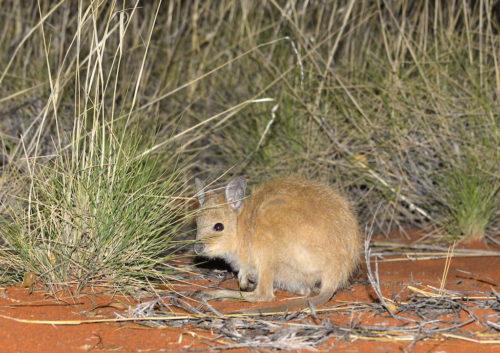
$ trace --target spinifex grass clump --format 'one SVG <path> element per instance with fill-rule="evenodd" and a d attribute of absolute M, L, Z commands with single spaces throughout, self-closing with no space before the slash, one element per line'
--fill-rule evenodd
<path fill-rule="evenodd" d="M 143 94 L 149 76 L 147 68 L 148 50 L 154 29 L 158 6 L 141 13 L 136 2 L 130 6 L 125 2 L 60 2 L 56 4 L 42 1 L 30 8 L 15 3 L 5 4 L 5 12 L 12 10 L 13 18 L 23 18 L 22 40 L 17 39 L 10 18 L 0 25 L 5 46 L 12 50 L 0 59 L 0 102 L 5 104 L 8 120 L 0 122 L 0 129 L 11 126 L 0 138 L 5 165 L 0 176 L 9 182 L 2 183 L 0 243 L 0 270 L 2 282 L 18 280 L 28 273 L 53 290 L 64 285 L 74 285 L 78 288 L 99 283 L 123 289 L 143 288 L 152 280 L 164 278 L 166 269 L 161 266 L 184 242 L 177 243 L 176 239 L 188 217 L 184 195 L 183 160 L 178 144 L 161 141 L 163 149 L 154 147 L 156 156 L 146 150 L 156 142 L 156 130 L 172 136 L 173 119 L 158 128 L 158 110 Z M 15 190 L 9 188 L 17 177 L 21 186 Z M 28 92 L 35 96 L 37 105 L 24 96 Z M 37 109 L 21 111 L 23 105 L 33 105 Z"/>
<path fill-rule="evenodd" d="M 491 224 L 497 223 L 499 215 L 494 213 L 499 211 L 499 202 L 500 180 L 498 175 L 494 175 L 499 166 L 491 164 L 495 161 L 490 159 L 490 163 L 473 161 L 458 161 L 455 168 L 446 172 L 442 178 L 444 191 L 444 198 L 443 203 L 447 212 L 444 222 L 454 239 L 479 240 L 485 237 L 487 228 Z M 491 151 L 492 156 L 497 155 L 497 152 Z M 489 165 L 490 169 L 483 169 Z"/>
<path fill-rule="evenodd" d="M 0 232 L 7 245 L 0 255 L 9 266 L 9 272 L 17 275 L 18 279 L 27 272 L 34 272 L 41 282 L 52 288 L 67 284 L 76 284 L 79 289 L 87 285 L 98 283 L 123 288 L 139 288 L 145 286 L 149 277 L 160 278 L 165 274 L 161 264 L 172 257 L 176 249 L 175 239 L 181 232 L 186 219 L 178 168 L 175 164 L 168 170 L 161 172 L 153 157 L 139 157 L 134 137 L 117 135 L 105 127 L 101 131 L 93 130 L 88 134 L 73 140 L 72 148 L 45 165 L 33 165 L 33 175 L 30 189 L 22 209 L 12 209 L 10 222 L 4 222 Z"/>

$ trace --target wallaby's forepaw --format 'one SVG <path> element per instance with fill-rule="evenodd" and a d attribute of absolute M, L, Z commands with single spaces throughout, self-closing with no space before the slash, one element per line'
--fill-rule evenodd
<path fill-rule="evenodd" d="M 241 281 L 239 282 L 239 286 L 240 290 L 250 292 L 255 290 L 256 286 L 256 282 L 254 282 L 250 280 L 245 280 L 247 281 Z"/>
<path fill-rule="evenodd" d="M 256 287 L 257 282 L 256 277 L 256 275 L 250 272 L 248 272 L 242 269 L 240 269 L 238 275 L 239 289 L 243 291 L 253 291 Z"/>

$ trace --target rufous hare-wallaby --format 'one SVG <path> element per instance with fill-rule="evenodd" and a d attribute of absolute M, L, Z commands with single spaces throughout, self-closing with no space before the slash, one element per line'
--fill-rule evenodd
<path fill-rule="evenodd" d="M 290 310 L 307 306 L 309 302 L 316 306 L 328 301 L 339 287 L 343 286 L 357 267 L 361 253 L 361 234 L 355 217 L 347 201 L 329 187 L 323 184 L 295 177 L 272 180 L 264 183 L 256 188 L 252 195 L 245 198 L 246 181 L 242 178 L 235 178 L 228 183 L 224 192 L 204 192 L 202 183 L 197 179 L 198 199 L 202 207 L 197 218 L 197 238 L 199 242 L 195 244 L 195 253 L 211 258 L 222 258 L 237 272 L 241 291 L 223 290 L 213 290 L 201 292 L 200 296 L 206 299 L 237 298 L 253 302 L 273 300 L 275 288 L 306 296 L 319 289 L 319 294 L 311 298 L 293 300 L 281 305 L 246 312 L 266 312 Z"/>

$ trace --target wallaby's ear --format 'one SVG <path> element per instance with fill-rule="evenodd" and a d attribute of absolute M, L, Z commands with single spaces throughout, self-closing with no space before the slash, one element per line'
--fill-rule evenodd
<path fill-rule="evenodd" d="M 203 182 L 198 178 L 195 178 L 195 182 L 196 190 L 197 191 L 196 195 L 201 206 L 202 205 L 203 205 L 205 201 L 205 197 L 204 186 Z"/>
<path fill-rule="evenodd" d="M 238 210 L 242 206 L 246 188 L 247 184 L 244 178 L 238 177 L 229 182 L 226 187 L 225 190 L 226 202 L 229 203 L 234 210 Z"/>

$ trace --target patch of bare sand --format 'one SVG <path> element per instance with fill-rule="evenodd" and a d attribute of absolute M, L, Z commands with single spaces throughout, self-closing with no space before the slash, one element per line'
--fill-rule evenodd
<path fill-rule="evenodd" d="M 441 301 L 432 297 L 444 285 L 442 295 L 452 298 L 453 292 L 473 297 L 488 296 L 499 291 L 500 275 L 500 258 L 492 256 L 462 257 L 452 258 L 446 280 L 443 285 L 444 258 L 432 260 L 403 260 L 406 256 L 396 255 L 377 260 L 382 295 L 394 305 L 392 314 L 382 309 L 374 292 L 366 277 L 366 265 L 350 287 L 339 291 L 332 300 L 314 315 L 304 315 L 286 321 L 283 316 L 265 317 L 277 325 L 276 334 L 295 324 L 324 328 L 329 325 L 335 329 L 325 333 L 327 339 L 316 346 L 319 351 L 359 352 L 454 352 L 500 352 L 500 344 L 488 342 L 500 341 L 500 333 L 487 325 L 487 321 L 500 323 L 499 313 L 492 308 L 487 299 Z M 176 351 L 197 349 L 218 351 L 225 346 L 235 345 L 235 340 L 205 324 L 205 328 L 191 326 L 151 328 L 132 322 L 89 323 L 73 325 L 62 325 L 55 323 L 63 320 L 95 320 L 114 317 L 117 312 L 125 316 L 129 307 L 133 307 L 138 303 L 130 298 L 100 294 L 89 291 L 77 297 L 62 292 L 56 299 L 41 291 L 30 292 L 27 288 L 8 287 L 0 290 L 0 346 L 3 352 L 145 352 Z M 216 310 L 227 312 L 261 305 L 266 306 L 271 303 L 252 304 L 227 302 L 211 303 Z M 205 280 L 193 277 L 192 283 L 177 282 L 173 287 L 180 293 L 190 293 L 208 284 Z M 229 275 L 228 280 L 221 282 L 222 287 L 237 288 L 237 281 Z M 53 320 L 55 324 L 44 324 L 16 321 L 12 318 L 30 320 Z M 166 302 L 164 308 L 177 313 L 185 312 L 173 303 Z M 184 298 L 193 308 L 205 309 L 204 305 Z M 277 299 L 282 300 L 291 297 L 288 293 L 277 292 Z M 262 345 L 257 351 L 272 351 L 272 346 Z M 246 352 L 251 349 L 230 349 L 230 351 Z M 475 244 L 474 248 L 496 249 Z M 410 328 L 421 324 L 421 332 Z M 453 324 L 458 328 L 448 330 Z M 307 332 L 298 330 L 299 335 Z M 234 328 L 235 332 L 245 333 Z"/>

